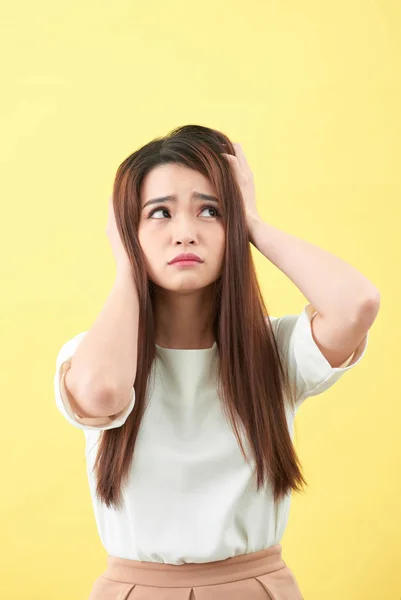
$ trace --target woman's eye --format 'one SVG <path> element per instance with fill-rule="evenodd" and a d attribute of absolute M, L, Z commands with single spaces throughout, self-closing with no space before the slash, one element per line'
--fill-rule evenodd
<path fill-rule="evenodd" d="M 211 210 L 215 212 L 215 215 L 213 216 L 217 216 L 218 214 L 218 213 L 217 209 L 213 206 L 206 206 L 202 209 L 202 213 L 205 210 L 209 210 L 209 211 Z"/>
<path fill-rule="evenodd" d="M 149 213 L 148 218 L 154 217 L 153 216 L 154 214 L 160 212 L 164 212 L 169 213 L 169 210 L 166 208 L 165 207 L 161 208 L 155 209 Z M 218 213 L 217 209 L 213 206 L 206 206 L 204 207 L 203 207 L 201 212 L 202 212 L 206 210 L 211 210 L 215 212 L 215 215 L 211 215 L 214 216 L 218 216 L 219 213 Z"/>
<path fill-rule="evenodd" d="M 169 211 L 165 208 L 158 208 L 160 209 L 155 209 L 149 213 L 148 218 L 154 217 L 153 216 L 154 214 L 158 212 L 163 211 L 167 212 Z"/>

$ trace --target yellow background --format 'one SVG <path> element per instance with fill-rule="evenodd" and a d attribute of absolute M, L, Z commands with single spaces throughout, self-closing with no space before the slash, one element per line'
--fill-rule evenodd
<path fill-rule="evenodd" d="M 399 381 L 400 289 L 401 4 L 398 0 L 284 1 L 161 1 L 23 2 L 3 4 L 0 39 L 2 61 L 1 120 L 1 398 L 1 597 L 8 600 L 31 598 L 66 600 L 87 599 L 94 580 L 105 570 L 106 556 L 97 533 L 86 477 L 83 433 L 69 425 L 57 410 L 52 390 L 56 354 L 65 340 L 90 327 L 103 306 L 114 279 L 114 262 L 105 232 L 108 200 L 116 169 L 123 159 L 145 142 L 181 124 L 197 123 L 220 129 L 242 145 L 255 175 L 259 209 L 263 220 L 337 254 L 363 272 L 381 290 L 381 307 L 364 361 L 325 394 L 307 399 L 297 416 L 295 441 L 309 485 L 304 496 L 294 494 L 288 526 L 282 541 L 284 558 L 294 573 L 306 600 L 399 600 L 401 593 L 400 451 L 399 436 L 401 405 Z M 308 301 L 286 276 L 252 247 L 268 310 L 272 316 L 300 312 Z"/>

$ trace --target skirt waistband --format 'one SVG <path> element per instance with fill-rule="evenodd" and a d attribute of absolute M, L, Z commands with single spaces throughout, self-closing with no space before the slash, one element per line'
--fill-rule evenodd
<path fill-rule="evenodd" d="M 265 549 L 243 555 L 235 556 L 224 560 L 202 563 L 187 563 L 180 565 L 132 560 L 107 555 L 107 568 L 101 577 L 120 582 L 132 583 L 140 585 L 171 587 L 178 587 L 214 585 L 242 580 L 259 576 L 284 568 L 286 564 L 282 557 L 282 547 L 280 543 Z"/>

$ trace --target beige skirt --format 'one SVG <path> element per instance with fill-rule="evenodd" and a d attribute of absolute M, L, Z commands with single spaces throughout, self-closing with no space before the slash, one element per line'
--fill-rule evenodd
<path fill-rule="evenodd" d="M 233 557 L 224 560 L 205 563 L 187 563 L 180 565 L 138 561 L 108 556 L 106 570 L 95 582 L 88 600 L 268 600 L 303 600 L 302 596 L 294 575 L 283 560 L 281 543 L 260 551 Z"/>

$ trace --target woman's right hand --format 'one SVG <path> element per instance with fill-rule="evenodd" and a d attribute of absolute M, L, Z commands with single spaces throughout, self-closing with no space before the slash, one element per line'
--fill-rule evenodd
<path fill-rule="evenodd" d="M 109 239 L 112 250 L 116 263 L 118 272 L 132 269 L 131 268 L 131 264 L 127 253 L 123 244 L 116 224 L 113 203 L 113 198 L 112 195 L 109 199 L 108 220 L 106 229 L 106 233 Z"/>

